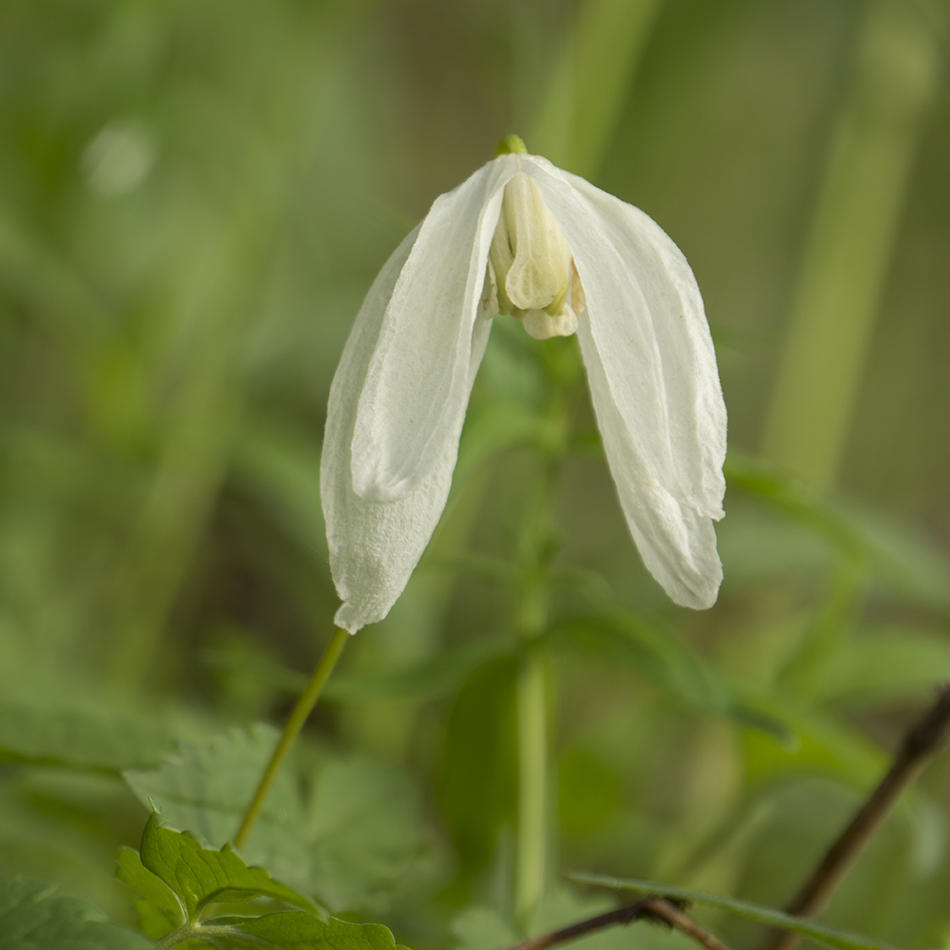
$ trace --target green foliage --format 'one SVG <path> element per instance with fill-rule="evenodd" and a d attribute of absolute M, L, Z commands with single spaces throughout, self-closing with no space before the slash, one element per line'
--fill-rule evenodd
<path fill-rule="evenodd" d="M 60 764 L 71 768 L 117 773 L 126 768 L 153 767 L 171 747 L 174 736 L 194 730 L 198 717 L 166 713 L 152 706 L 133 702 L 109 688 L 99 688 L 58 671 L 45 669 L 29 659 L 17 643 L 13 631 L 0 626 L 0 755 L 23 761 Z"/>
<path fill-rule="evenodd" d="M 220 930 L 215 936 L 215 942 L 227 947 L 260 947 L 262 941 L 281 950 L 393 950 L 397 946 L 390 931 L 380 924 L 359 924 L 331 918 L 324 921 L 311 914 L 295 912 L 283 912 L 270 914 L 240 923 L 235 918 L 222 918 L 218 926 Z"/>
<path fill-rule="evenodd" d="M 141 950 L 151 945 L 145 938 L 110 921 L 92 905 L 74 898 L 54 896 L 58 885 L 49 882 L 13 877 L 0 881 L 0 948 L 7 950 L 88 950 Z"/>
<path fill-rule="evenodd" d="M 290 768 L 280 774 L 244 855 L 249 861 L 266 866 L 274 875 L 315 896 L 334 911 L 364 906 L 380 901 L 414 857 L 420 853 L 423 843 L 416 789 L 401 771 L 366 757 L 354 756 L 342 759 L 326 758 L 308 779 L 313 785 L 306 797 Z M 157 806 L 164 819 L 193 833 L 218 848 L 233 837 L 277 739 L 273 729 L 258 724 L 247 731 L 236 729 L 201 743 L 183 743 L 177 757 L 166 759 L 159 769 L 149 772 L 129 771 L 125 779 L 143 804 Z"/>
<path fill-rule="evenodd" d="M 516 699 L 517 661 L 510 656 L 485 663 L 470 675 L 456 697 L 448 716 L 442 747 L 438 787 L 441 808 L 459 855 L 463 875 L 470 875 L 482 869 L 493 852 L 499 832 L 505 823 L 514 821 L 517 797 Z"/>
<path fill-rule="evenodd" d="M 539 902 L 525 928 L 527 935 L 536 936 L 604 912 L 613 907 L 613 901 L 602 895 L 581 895 L 577 891 L 562 884 L 551 888 Z M 518 934 L 506 917 L 494 909 L 475 905 L 467 908 L 453 920 L 451 928 L 459 950 L 497 950 L 520 942 Z M 631 935 L 620 928 L 609 928 L 589 935 L 575 942 L 577 946 L 589 950 L 622 950 L 630 945 Z M 638 944 L 644 937 L 638 934 Z"/>
<path fill-rule="evenodd" d="M 468 0 L 144 3 L 7 0 L 0 5 L 0 872 L 49 878 L 121 919 L 127 896 L 111 876 L 117 846 L 135 841 L 150 797 L 173 824 L 220 849 L 234 832 L 275 735 L 266 727 L 209 735 L 257 718 L 279 723 L 336 611 L 319 496 L 320 441 L 331 377 L 359 304 L 381 263 L 437 197 L 487 159 L 500 134 L 516 129 L 527 144 L 647 211 L 682 248 L 697 274 L 713 329 L 731 425 L 726 519 L 717 525 L 726 576 L 719 604 L 698 616 L 672 607 L 641 567 L 613 495 L 574 342 L 532 342 L 516 320 L 496 318 L 467 416 L 446 519 L 393 616 L 360 634 L 309 726 L 304 754 L 280 781 L 243 858 L 336 910 L 380 909 L 420 947 L 446 946 L 445 919 L 468 900 L 466 946 L 489 950 L 515 937 L 502 897 L 509 892 L 517 775 L 513 618 L 521 576 L 518 528 L 535 503 L 526 473 L 562 437 L 569 453 L 552 499 L 550 551 L 551 757 L 560 774 L 557 862 L 702 885 L 778 907 L 828 841 L 828 800 L 848 811 L 882 774 L 903 729 L 949 670 L 950 571 L 947 558 L 948 152 L 946 90 L 939 91 L 917 150 L 909 116 L 897 115 L 878 140 L 916 157 L 891 256 L 872 271 L 887 287 L 866 343 L 852 352 L 856 394 L 836 488 L 827 494 L 757 460 L 802 261 L 838 259 L 803 243 L 849 97 L 848 76 L 872 9 L 905 18 L 925 49 L 947 29 L 941 4 L 614 0 L 504 4 Z M 935 762 L 886 828 L 888 847 L 865 852 L 827 918 L 915 950 L 947 943 L 947 759 Z M 313 915 L 293 910 L 240 925 L 268 942 L 322 941 Z M 152 933 L 179 920 L 180 901 L 157 876 L 138 907 Z M 553 379 L 569 388 L 569 431 L 554 433 L 543 409 Z M 429 848 L 460 882 L 449 890 L 412 859 Z M 619 936 L 649 948 L 681 939 L 646 926 Z M 927 64 L 884 36 L 879 47 L 912 70 Z M 552 926 L 588 912 L 558 892 Z M 850 306 L 875 295 L 834 270 Z M 73 906 L 44 890 L 22 913 Z M 794 418 L 831 416 L 832 406 L 808 407 L 794 396 Z M 853 572 L 853 594 L 834 604 L 838 573 Z M 848 233 L 871 235 L 861 216 L 845 215 Z M 431 810 L 423 831 L 416 782 Z M 806 377 L 823 354 L 805 353 Z"/>
<path fill-rule="evenodd" d="M 771 734 L 785 744 L 794 742 L 794 735 L 786 723 L 758 699 L 735 688 L 696 653 L 672 634 L 629 612 L 606 609 L 596 614 L 580 615 L 556 622 L 545 635 L 554 646 L 568 646 L 577 651 L 594 654 L 608 662 L 621 663 L 647 679 L 671 698 L 699 712 L 731 715 L 744 724 Z"/>
<path fill-rule="evenodd" d="M 119 878 L 140 895 L 135 902 L 141 928 L 152 939 L 164 938 L 166 947 L 191 940 L 215 945 L 239 947 L 267 945 L 286 950 L 320 947 L 349 950 L 384 950 L 395 946 L 391 933 L 382 925 L 349 923 L 322 916 L 307 898 L 272 879 L 262 867 L 248 867 L 227 843 L 220 851 L 204 848 L 193 836 L 170 829 L 153 813 L 144 830 L 140 854 L 125 848 L 120 855 Z M 304 912 L 277 912 L 260 915 L 214 915 L 219 906 L 248 905 L 247 911 L 257 910 L 262 899 L 303 908 Z"/>
<path fill-rule="evenodd" d="M 840 930 L 812 921 L 792 916 L 747 902 L 705 892 L 658 884 L 646 881 L 630 880 L 586 873 L 572 872 L 569 877 L 577 882 L 665 897 L 715 907 L 760 924 L 798 933 L 840 950 L 894 950 L 892 945 Z"/>
<path fill-rule="evenodd" d="M 158 813 L 153 813 L 146 824 L 139 855 L 129 849 L 123 850 L 118 876 L 125 883 L 138 892 L 147 909 L 145 930 L 149 936 L 160 937 L 171 930 L 200 920 L 211 905 L 249 902 L 263 897 L 316 911 L 311 901 L 289 888 L 273 880 L 263 868 L 247 866 L 228 843 L 219 851 L 203 847 L 192 835 L 175 831 L 161 823 Z M 160 921 L 167 929 L 155 934 Z"/>
<path fill-rule="evenodd" d="M 766 502 L 791 518 L 808 526 L 831 545 L 841 555 L 864 565 L 882 583 L 914 602 L 946 614 L 950 611 L 950 560 L 938 551 L 917 532 L 858 506 L 832 499 L 800 482 L 750 458 L 733 453 L 728 457 L 725 469 L 728 483 Z"/>

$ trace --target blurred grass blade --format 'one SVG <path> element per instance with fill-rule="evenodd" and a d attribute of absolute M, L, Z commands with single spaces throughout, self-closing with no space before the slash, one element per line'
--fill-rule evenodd
<path fill-rule="evenodd" d="M 557 165 L 589 178 L 596 176 L 605 154 L 662 0 L 587 0 L 580 6 L 574 26 L 559 56 L 538 116 L 526 139 L 529 150 L 545 156 Z"/>
<path fill-rule="evenodd" d="M 913 3 L 871 0 L 857 41 L 850 89 L 836 128 L 790 316 L 784 352 L 779 365 L 763 439 L 763 454 L 777 464 L 822 485 L 832 484 L 841 457 L 897 230 L 924 117 L 935 90 L 939 73 L 936 37 Z"/>
<path fill-rule="evenodd" d="M 566 877 L 579 883 L 664 897 L 718 908 L 740 917 L 768 926 L 798 933 L 840 950 L 896 950 L 891 944 L 785 914 L 778 911 L 748 902 L 709 893 L 633 879 L 624 879 L 582 872 L 568 872 Z"/>

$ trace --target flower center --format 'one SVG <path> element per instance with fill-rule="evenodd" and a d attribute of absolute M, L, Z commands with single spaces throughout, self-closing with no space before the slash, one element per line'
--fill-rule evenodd
<path fill-rule="evenodd" d="M 485 315 L 509 314 L 523 321 L 526 331 L 536 339 L 572 335 L 577 329 L 577 317 L 584 309 L 583 291 L 571 251 L 554 217 L 549 210 L 535 181 L 524 172 L 517 172 L 505 186 L 500 216 L 490 248 L 483 305 Z"/>

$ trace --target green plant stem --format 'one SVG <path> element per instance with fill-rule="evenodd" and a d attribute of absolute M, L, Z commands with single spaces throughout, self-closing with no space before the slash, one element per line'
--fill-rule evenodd
<path fill-rule="evenodd" d="M 346 630 L 337 629 L 331 641 L 320 660 L 306 689 L 295 706 L 287 722 L 280 740 L 262 776 L 261 780 L 233 841 L 235 848 L 240 851 L 244 848 L 259 818 L 271 789 L 292 746 L 320 696 L 350 635 Z"/>
<path fill-rule="evenodd" d="M 545 657 L 539 649 L 529 648 L 522 659 L 518 675 L 517 692 L 519 747 L 519 800 L 517 842 L 516 895 L 516 918 L 522 926 L 526 924 L 544 890 L 547 867 L 548 783 L 548 750 L 546 681 Z"/>

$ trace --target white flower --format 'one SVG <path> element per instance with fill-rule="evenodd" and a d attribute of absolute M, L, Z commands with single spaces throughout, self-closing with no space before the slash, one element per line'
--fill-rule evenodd
<path fill-rule="evenodd" d="M 606 455 L 627 523 L 646 566 L 676 603 L 698 609 L 714 604 L 722 576 L 712 521 L 723 516 L 726 415 L 713 347 L 698 287 L 683 254 L 647 214 L 537 156 L 521 153 L 498 155 L 454 190 L 438 198 L 421 224 L 401 243 L 377 276 L 358 314 L 332 384 L 321 468 L 321 489 L 334 582 L 343 601 L 335 622 L 351 632 L 383 618 L 401 593 L 435 529 L 447 499 L 470 392 L 496 313 L 512 313 L 535 338 L 577 333 Z"/>

